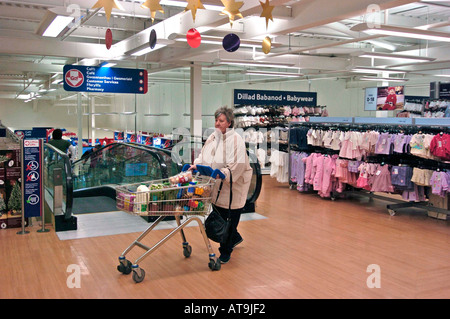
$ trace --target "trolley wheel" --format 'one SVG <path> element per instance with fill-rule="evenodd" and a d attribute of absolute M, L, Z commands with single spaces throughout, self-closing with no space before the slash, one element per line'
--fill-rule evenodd
<path fill-rule="evenodd" d="M 390 215 L 390 216 L 394 216 L 396 213 L 394 210 L 390 209 L 388 209 L 388 211 Z"/>
<path fill-rule="evenodd" d="M 122 260 L 117 267 L 118 271 L 126 275 L 130 274 L 132 269 L 131 268 L 132 263 L 128 260 L 125 260 L 123 264 Z"/>
<path fill-rule="evenodd" d="M 187 258 L 189 258 L 192 252 L 192 247 L 189 245 L 184 245 L 183 248 L 183 255 Z"/>
<path fill-rule="evenodd" d="M 210 269 L 214 271 L 215 270 L 220 270 L 221 268 L 221 264 L 219 260 L 214 259 L 210 259 L 209 263 L 208 265 Z"/>
<path fill-rule="evenodd" d="M 145 277 L 145 272 L 142 268 L 136 267 L 138 268 L 133 268 L 133 272 L 132 279 L 137 283 L 139 283 L 143 281 Z"/>

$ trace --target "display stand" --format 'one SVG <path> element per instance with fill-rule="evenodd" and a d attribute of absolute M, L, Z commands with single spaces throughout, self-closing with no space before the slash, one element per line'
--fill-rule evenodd
<path fill-rule="evenodd" d="M 450 132 L 450 118 L 385 118 L 345 117 L 331 117 L 327 118 L 321 118 L 313 119 L 309 122 L 299 123 L 289 123 L 289 143 L 288 147 L 289 157 L 289 177 L 292 176 L 291 171 L 291 151 L 322 152 L 329 152 L 330 150 L 325 148 L 309 146 L 307 150 L 303 149 L 299 150 L 296 146 L 290 143 L 290 135 L 293 129 L 300 126 L 304 126 L 310 128 L 320 128 L 327 129 L 331 127 L 336 127 L 344 129 L 375 129 L 386 128 L 399 131 L 406 130 L 426 131 L 428 130 L 438 132 L 436 131 Z M 402 208 L 411 207 L 423 209 L 439 214 L 450 215 L 450 210 L 445 207 L 436 206 L 429 202 L 409 202 L 386 196 L 379 195 L 369 191 L 356 188 L 351 190 L 346 190 L 344 194 L 355 194 L 388 201 L 393 203 L 386 206 L 391 216 L 395 215 L 396 211 Z M 426 159 L 432 165 L 434 165 L 436 170 L 441 169 L 450 169 L 450 163 Z M 292 189 L 295 183 L 290 180 L 290 188 Z M 382 160 L 386 160 L 385 156 Z"/>

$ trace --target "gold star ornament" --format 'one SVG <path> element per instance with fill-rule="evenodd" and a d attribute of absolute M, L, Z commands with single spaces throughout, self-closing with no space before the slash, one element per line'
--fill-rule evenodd
<path fill-rule="evenodd" d="M 231 28 L 236 16 L 240 18 L 244 18 L 239 10 L 242 6 L 245 3 L 238 1 L 240 2 L 235 2 L 235 0 L 221 0 L 225 8 L 224 9 L 220 14 L 223 15 L 228 15 Z"/>
<path fill-rule="evenodd" d="M 146 0 L 145 3 L 143 3 L 141 7 L 144 7 L 150 9 L 151 16 L 152 22 L 153 23 L 155 18 L 156 12 L 157 11 L 161 12 L 159 13 L 164 13 L 164 11 L 160 4 L 160 0 Z"/>
<path fill-rule="evenodd" d="M 113 8 L 115 8 L 123 11 L 124 10 L 120 4 L 115 0 L 98 0 L 97 3 L 91 8 L 104 8 L 108 23 L 111 15 L 111 13 Z"/>
<path fill-rule="evenodd" d="M 265 17 L 266 21 L 266 31 L 268 27 L 269 18 L 273 22 L 272 11 L 274 7 L 269 4 L 269 0 L 265 0 L 267 1 L 264 3 L 260 1 L 260 4 L 263 9 L 263 11 L 260 16 L 261 17 Z"/>
<path fill-rule="evenodd" d="M 186 7 L 184 11 L 185 12 L 190 10 L 192 15 L 193 21 L 195 22 L 196 15 L 197 9 L 205 9 L 205 8 L 200 0 L 187 0 L 188 5 Z"/>

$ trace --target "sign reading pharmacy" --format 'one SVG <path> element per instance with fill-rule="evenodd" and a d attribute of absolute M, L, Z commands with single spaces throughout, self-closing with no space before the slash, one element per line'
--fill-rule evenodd
<path fill-rule="evenodd" d="M 317 100 L 317 92 L 307 92 L 285 91 L 259 90 L 246 90 L 234 89 L 234 104 L 261 105 L 288 105 L 311 106 L 316 106 Z"/>
<path fill-rule="evenodd" d="M 63 71 L 64 89 L 67 91 L 83 92 L 100 93 L 126 93 L 143 94 L 147 93 L 148 87 L 148 75 L 146 70 L 140 69 L 112 68 L 74 65 L 65 65 Z"/>

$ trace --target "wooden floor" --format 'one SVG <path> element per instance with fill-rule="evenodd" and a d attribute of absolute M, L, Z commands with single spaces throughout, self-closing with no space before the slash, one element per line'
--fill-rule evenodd
<path fill-rule="evenodd" d="M 257 212 L 268 218 L 243 222 L 238 226 L 245 241 L 236 248 L 229 263 L 222 266 L 220 271 L 211 271 L 208 267 L 208 253 L 197 227 L 186 228 L 185 233 L 193 249 L 191 258 L 184 258 L 179 236 L 170 240 L 139 264 L 146 272 L 146 279 L 137 285 L 130 276 L 117 272 L 118 256 L 140 233 L 136 233 L 60 241 L 52 228 L 49 233 L 37 233 L 38 225 L 28 228 L 30 234 L 16 235 L 17 229 L 0 230 L 0 298 L 239 298 L 289 299 L 294 298 L 450 298 L 450 222 L 430 218 L 423 214 L 409 214 L 407 210 L 400 211 L 394 216 L 390 216 L 385 208 L 386 202 L 364 198 L 350 198 L 333 201 L 321 198 L 314 194 L 301 194 L 267 176 L 263 176 L 263 190 L 257 203 Z M 66 271 L 71 264 L 81 267 L 80 288 L 69 288 L 66 281 L 73 272 Z M 380 288 L 368 288 L 371 273 L 369 265 L 379 265 Z M 151 245 L 166 234 L 168 230 L 159 230 L 151 233 L 146 242 Z M 129 260 L 140 256 L 143 251 L 136 247 Z"/>

